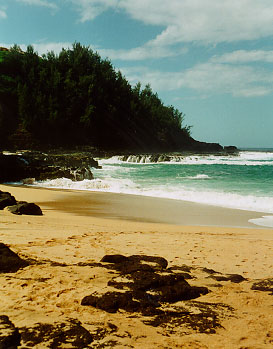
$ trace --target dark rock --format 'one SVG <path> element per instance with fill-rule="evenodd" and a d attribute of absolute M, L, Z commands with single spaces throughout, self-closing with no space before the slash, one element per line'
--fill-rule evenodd
<path fill-rule="evenodd" d="M 17 349 L 20 344 L 20 339 L 21 337 L 18 330 L 14 325 L 9 319 L 8 316 L 3 315 L 1 316 L 0 317 L 0 349 Z"/>
<path fill-rule="evenodd" d="M 238 148 L 235 146 L 225 146 L 224 149 L 225 152 L 230 153 L 236 153 L 238 152 Z"/>
<path fill-rule="evenodd" d="M 120 255 L 105 255 L 101 260 L 101 262 L 112 263 L 116 265 L 113 268 L 119 271 L 123 274 L 129 274 L 140 270 L 145 271 L 149 271 L 162 270 L 167 268 L 168 263 L 166 259 L 162 257 L 153 256 L 139 255 L 134 255 L 127 257 Z"/>
<path fill-rule="evenodd" d="M 254 290 L 262 291 L 267 292 L 271 292 L 271 295 L 273 295 L 273 278 L 269 278 L 257 282 L 252 285 L 251 289 Z"/>
<path fill-rule="evenodd" d="M 161 257 L 138 255 L 129 256 L 117 255 L 107 255 L 102 258 L 100 266 L 112 270 L 118 271 L 119 276 L 115 275 L 108 283 L 108 285 L 117 289 L 123 290 L 123 292 L 114 291 L 103 294 L 94 293 L 83 298 L 81 304 L 84 306 L 91 306 L 112 313 L 122 310 L 132 313 L 131 317 L 138 317 L 140 314 L 145 317 L 142 321 L 146 324 L 152 326 L 163 326 L 165 334 L 174 333 L 178 335 L 192 333 L 192 329 L 196 332 L 211 334 L 215 333 L 217 328 L 222 327 L 219 320 L 227 317 L 234 309 L 223 304 L 215 303 L 217 304 L 191 300 L 208 293 L 210 291 L 205 287 L 201 287 L 191 286 L 185 279 L 185 271 L 189 272 L 195 268 L 186 266 L 176 266 L 166 269 L 167 265 L 167 261 Z M 216 274 L 216 271 L 208 270 L 209 274 Z M 233 274 L 228 276 L 237 279 Z M 180 270 L 184 272 L 176 272 Z"/>
<path fill-rule="evenodd" d="M 114 255 L 105 255 L 101 260 L 101 262 L 110 263 L 115 263 L 113 264 L 127 262 L 128 260 L 128 258 L 122 255 L 118 254 Z"/>
<path fill-rule="evenodd" d="M 121 309 L 132 312 L 140 312 L 144 315 L 155 315 L 161 312 L 160 307 L 162 303 L 172 303 L 183 300 L 187 300 L 196 298 L 203 294 L 209 293 L 207 287 L 197 287 L 189 285 L 184 277 L 184 273 L 174 273 L 166 268 L 168 264 L 165 258 L 159 257 L 140 255 L 134 255 L 127 257 L 120 255 L 107 255 L 102 258 L 102 262 L 113 263 L 113 269 L 118 271 L 128 279 L 128 281 L 119 282 L 113 279 L 108 282 L 108 285 L 120 289 L 127 289 L 127 292 L 108 292 L 102 295 L 95 294 L 85 297 L 82 301 L 81 305 L 90 305 L 109 312 L 115 312 Z"/>
<path fill-rule="evenodd" d="M 42 324 L 38 324 L 34 327 L 30 328 L 21 328 L 20 330 L 23 344 L 29 348 L 38 347 L 49 348 L 55 349 L 58 348 L 73 348 L 82 349 L 86 348 L 93 340 L 92 335 L 83 327 L 82 327 L 80 322 L 76 320 L 72 320 L 66 323 Z"/>
<path fill-rule="evenodd" d="M 223 151 L 223 148 L 220 144 L 216 143 L 210 143 L 202 142 L 192 139 L 192 142 L 189 148 L 188 149 L 192 151 L 203 153 L 218 153 Z M 187 150 L 186 148 L 185 150 Z"/>
<path fill-rule="evenodd" d="M 130 275 L 134 282 L 128 285 L 132 290 L 151 291 L 155 294 L 154 299 L 160 302 L 167 302 L 171 303 L 183 300 L 193 299 L 198 297 L 202 294 L 208 293 L 208 289 L 205 287 L 200 287 L 190 286 L 188 282 L 184 278 L 184 274 L 174 274 L 170 273 L 166 275 L 159 275 L 156 273 L 139 271 L 132 274 Z"/>
<path fill-rule="evenodd" d="M 59 178 L 65 178 L 70 179 L 73 181 L 81 181 L 85 179 L 91 180 L 94 179 L 93 175 L 90 169 L 88 168 L 69 168 L 53 166 L 48 166 L 50 167 L 39 167 L 39 175 L 35 177 L 38 180 L 51 180 Z"/>
<path fill-rule="evenodd" d="M 77 169 L 73 170 L 74 180 L 77 181 L 81 181 L 85 179 L 90 180 L 94 179 L 94 177 L 90 169 L 88 168 L 79 168 L 81 169 Z"/>
<path fill-rule="evenodd" d="M 168 264 L 167 260 L 165 258 L 156 256 L 137 255 L 133 255 L 127 258 L 131 261 L 132 261 L 136 263 L 141 263 L 146 262 L 155 264 L 154 268 L 155 266 L 155 269 L 157 265 L 159 267 L 162 269 L 166 269 Z"/>
<path fill-rule="evenodd" d="M 41 180 L 61 178 L 66 178 L 77 181 L 87 179 L 93 179 L 93 175 L 91 171 L 91 167 L 100 168 L 97 161 L 93 159 L 90 155 L 73 153 L 71 154 L 47 154 L 40 152 L 24 152 L 23 154 L 17 155 L 16 154 L 10 155 L 6 155 L 0 154 L 0 182 L 10 182 L 19 181 L 28 178 L 34 178 L 37 180 Z"/>
<path fill-rule="evenodd" d="M 140 303 L 133 300 L 132 293 L 128 292 L 123 293 L 121 292 L 108 292 L 100 296 L 95 294 L 84 297 L 80 305 L 89 305 L 106 311 L 110 313 L 114 313 L 121 309 L 125 310 L 129 312 L 134 312 L 138 311 L 140 307 Z"/>
<path fill-rule="evenodd" d="M 39 206 L 34 203 L 20 202 L 19 201 L 16 205 L 10 206 L 8 208 L 9 211 L 14 214 L 21 215 L 43 215 L 42 211 Z"/>
<path fill-rule="evenodd" d="M 24 178 L 31 177 L 33 177 L 28 175 L 28 167 L 26 163 L 20 156 L 16 155 L 6 155 L 0 154 L 0 182 L 11 182 L 18 181 Z"/>
<path fill-rule="evenodd" d="M 75 177 L 74 176 L 70 169 L 66 168 L 57 167 L 53 166 L 45 167 L 37 167 L 37 170 L 39 174 L 36 175 L 36 180 L 51 180 L 59 178 L 65 178 L 69 179 L 74 180 Z"/>
<path fill-rule="evenodd" d="M 144 290 L 157 289 L 164 286 L 168 286 L 173 285 L 177 283 L 185 281 L 183 275 L 170 273 L 166 275 L 160 275 L 154 272 L 144 271 L 138 271 L 133 273 L 129 276 L 134 280 L 133 288 L 139 290 Z"/>
<path fill-rule="evenodd" d="M 9 247 L 2 243 L 0 243 L 0 273 L 7 273 L 16 272 L 21 268 L 23 268 L 30 264 L 26 261 L 22 259 L 15 253 L 11 250 L 10 251 Z"/>
<path fill-rule="evenodd" d="M 247 280 L 242 276 L 238 274 L 230 274 L 228 277 L 229 280 L 234 283 L 239 283 Z"/>
<path fill-rule="evenodd" d="M 145 324 L 156 327 L 161 326 L 166 330 L 171 329 L 171 333 L 175 333 L 175 329 L 179 329 L 183 328 L 183 334 L 191 334 L 193 330 L 198 333 L 212 334 L 216 333 L 216 328 L 220 328 L 222 327 L 219 321 L 219 313 L 231 313 L 233 309 L 223 304 L 215 303 L 204 303 L 193 301 L 188 301 L 187 304 L 191 308 L 190 312 L 182 307 L 177 308 L 173 311 L 165 311 L 151 319 L 144 321 Z"/>
<path fill-rule="evenodd" d="M 132 274 L 133 273 L 139 271 L 154 272 L 155 270 L 156 269 L 152 266 L 148 264 L 143 263 L 135 263 L 134 261 L 130 260 L 126 261 L 128 262 L 122 263 L 118 263 L 114 265 L 112 269 L 114 269 L 121 272 L 122 275 Z"/>
<path fill-rule="evenodd" d="M 161 302 L 166 302 L 173 303 L 178 301 L 194 299 L 199 297 L 208 293 L 208 289 L 205 287 L 190 286 L 184 279 L 184 281 L 178 282 L 172 285 L 163 286 L 155 290 L 155 291 L 159 293 L 159 298 Z"/>
<path fill-rule="evenodd" d="M 220 282 L 223 281 L 230 281 L 234 283 L 239 283 L 246 280 L 244 277 L 238 274 L 230 274 L 225 276 L 223 275 L 211 275 L 210 278 Z"/>
<path fill-rule="evenodd" d="M 215 270 L 207 268 L 206 269 L 205 267 L 201 269 L 206 273 L 210 274 L 214 274 L 217 272 Z"/>
<path fill-rule="evenodd" d="M 10 206 L 16 204 L 16 200 L 15 199 L 10 193 L 6 192 L 0 191 L 0 210 L 4 209 L 5 207 Z"/>

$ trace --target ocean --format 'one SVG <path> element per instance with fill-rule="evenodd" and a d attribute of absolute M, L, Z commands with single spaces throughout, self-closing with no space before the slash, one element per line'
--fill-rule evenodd
<path fill-rule="evenodd" d="M 207 204 L 230 208 L 261 212 L 268 214 L 252 223 L 273 227 L 273 179 L 273 149 L 265 150 L 249 150 L 241 151 L 236 155 L 172 155 L 155 163 L 150 155 L 138 156 L 134 155 L 127 157 L 117 156 L 107 159 L 97 159 L 103 169 L 92 169 L 95 179 L 76 182 L 63 178 L 37 183 L 39 186 L 83 190 L 113 192 L 175 199 Z"/>

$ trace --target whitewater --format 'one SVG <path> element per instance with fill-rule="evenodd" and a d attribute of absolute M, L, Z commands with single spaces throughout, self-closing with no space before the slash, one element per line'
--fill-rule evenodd
<path fill-rule="evenodd" d="M 76 182 L 63 178 L 33 184 L 45 187 L 119 193 L 131 194 L 182 200 L 237 209 L 261 212 L 269 215 L 254 223 L 273 227 L 273 219 L 270 214 L 273 214 L 273 149 L 265 151 L 241 151 L 236 155 L 183 155 L 175 154 L 158 157 L 155 163 L 154 156 L 148 155 L 115 156 L 108 159 L 97 159 L 102 169 L 92 169 L 95 179 Z"/>

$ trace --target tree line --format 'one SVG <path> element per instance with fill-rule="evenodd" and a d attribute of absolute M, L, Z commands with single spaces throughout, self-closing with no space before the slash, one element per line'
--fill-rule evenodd
<path fill-rule="evenodd" d="M 132 87 L 121 72 L 115 70 L 111 62 L 107 59 L 103 59 L 95 52 L 79 43 L 75 43 L 71 49 L 63 49 L 58 55 L 51 51 L 41 57 L 34 50 L 32 46 L 28 46 L 26 52 L 22 51 L 19 46 L 15 45 L 1 57 L 0 64 L 0 147 L 10 144 L 16 135 L 26 133 L 37 145 L 60 146 L 89 145 L 108 150 L 163 151 L 171 151 L 183 149 L 191 140 L 190 133 L 190 127 L 184 125 L 184 115 L 174 107 L 164 105 L 156 93 L 147 84 L 143 89 L 140 83 Z"/>

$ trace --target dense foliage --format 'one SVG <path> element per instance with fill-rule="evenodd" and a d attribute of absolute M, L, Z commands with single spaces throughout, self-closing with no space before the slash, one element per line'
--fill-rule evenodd
<path fill-rule="evenodd" d="M 67 146 L 80 145 L 92 145 L 103 149 L 122 150 L 145 150 L 149 151 L 162 150 L 180 150 L 191 141 L 189 127 L 183 125 L 183 114 L 172 106 L 165 106 L 155 93 L 151 89 L 149 85 L 142 89 L 140 83 L 132 87 L 121 73 L 115 70 L 109 60 L 103 60 L 99 55 L 88 48 L 76 43 L 72 49 L 64 50 L 58 55 L 51 52 L 41 58 L 30 45 L 25 53 L 16 45 L 7 52 L 0 52 L 0 144 L 6 144 L 18 134 L 26 134 L 41 145 Z"/>

